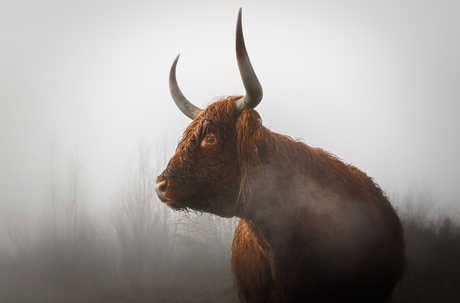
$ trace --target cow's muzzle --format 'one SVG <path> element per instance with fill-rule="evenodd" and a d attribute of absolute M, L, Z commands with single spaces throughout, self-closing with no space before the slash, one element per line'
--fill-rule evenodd
<path fill-rule="evenodd" d="M 157 180 L 156 184 L 155 185 L 155 190 L 158 196 L 161 201 L 166 202 L 170 201 L 166 196 L 167 185 L 168 186 L 167 180 Z"/>

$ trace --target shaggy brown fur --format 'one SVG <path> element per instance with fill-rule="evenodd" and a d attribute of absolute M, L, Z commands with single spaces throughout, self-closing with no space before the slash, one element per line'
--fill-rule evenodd
<path fill-rule="evenodd" d="M 238 216 L 240 220 L 235 232 L 232 250 L 232 266 L 241 300 L 249 302 L 383 302 L 390 296 L 402 273 L 404 264 L 404 244 L 401 224 L 393 208 L 380 188 L 364 173 L 322 150 L 273 132 L 264 127 L 257 112 L 252 109 L 245 109 L 238 117 L 233 104 L 239 97 L 235 96 L 210 104 L 188 127 L 173 157 L 157 182 L 167 181 L 166 195 L 168 205 L 175 209 L 190 209 L 217 214 L 225 217 Z"/>

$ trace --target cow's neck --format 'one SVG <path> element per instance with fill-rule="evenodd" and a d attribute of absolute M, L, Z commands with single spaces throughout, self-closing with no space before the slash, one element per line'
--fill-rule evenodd
<path fill-rule="evenodd" d="M 292 180 L 292 176 L 288 173 L 282 170 L 281 166 L 275 161 L 262 161 L 261 165 L 251 173 L 249 186 L 246 190 L 246 195 L 243 207 L 239 213 L 239 217 L 245 220 L 259 238 L 270 247 L 283 246 L 286 239 L 280 239 L 279 235 L 288 235 L 293 233 L 289 230 L 297 225 L 293 220 L 298 220 L 299 202 L 294 196 L 298 195 L 297 190 L 300 183 Z"/>

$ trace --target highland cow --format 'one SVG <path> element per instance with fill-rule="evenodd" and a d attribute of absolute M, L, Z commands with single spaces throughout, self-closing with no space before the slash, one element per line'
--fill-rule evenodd
<path fill-rule="evenodd" d="M 254 109 L 262 99 L 262 89 L 250 62 L 243 39 L 240 10 L 238 17 L 236 36 L 237 61 L 246 92 L 245 96 L 232 96 L 216 101 L 203 110 L 190 103 L 181 92 L 176 81 L 176 67 L 179 55 L 174 62 L 170 74 L 170 88 L 173 99 L 181 111 L 194 120 L 184 133 L 175 153 L 164 171 L 158 178 L 155 186 L 159 199 L 175 210 L 192 210 L 211 213 L 224 217 L 238 216 L 239 222 L 235 231 L 232 249 L 232 266 L 240 299 L 247 302 L 385 302 L 400 279 L 404 266 L 404 243 L 401 223 L 383 191 L 372 179 L 355 167 L 343 162 L 324 150 L 312 147 L 286 136 L 272 132 L 263 126 L 260 116 Z"/>

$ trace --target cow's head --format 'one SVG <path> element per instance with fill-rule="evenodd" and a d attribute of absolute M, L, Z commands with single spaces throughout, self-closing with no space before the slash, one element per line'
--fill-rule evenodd
<path fill-rule="evenodd" d="M 193 121 L 186 130 L 173 156 L 162 174 L 158 177 L 155 188 L 159 198 L 168 205 L 176 210 L 190 209 L 212 213 L 227 217 L 236 215 L 238 211 L 238 201 L 244 201 L 244 187 L 249 168 L 258 162 L 256 142 L 261 126 L 260 116 L 253 109 L 258 105 L 262 98 L 262 89 L 250 62 L 245 46 L 242 30 L 240 9 L 238 17 L 236 36 L 236 49 L 238 65 L 246 92 L 246 96 L 233 96 L 214 102 L 203 110 L 195 106 L 186 99 L 179 89 L 176 79 L 175 71 L 179 55 L 175 60 L 171 69 L 169 83 L 172 96 L 179 109 Z"/>

